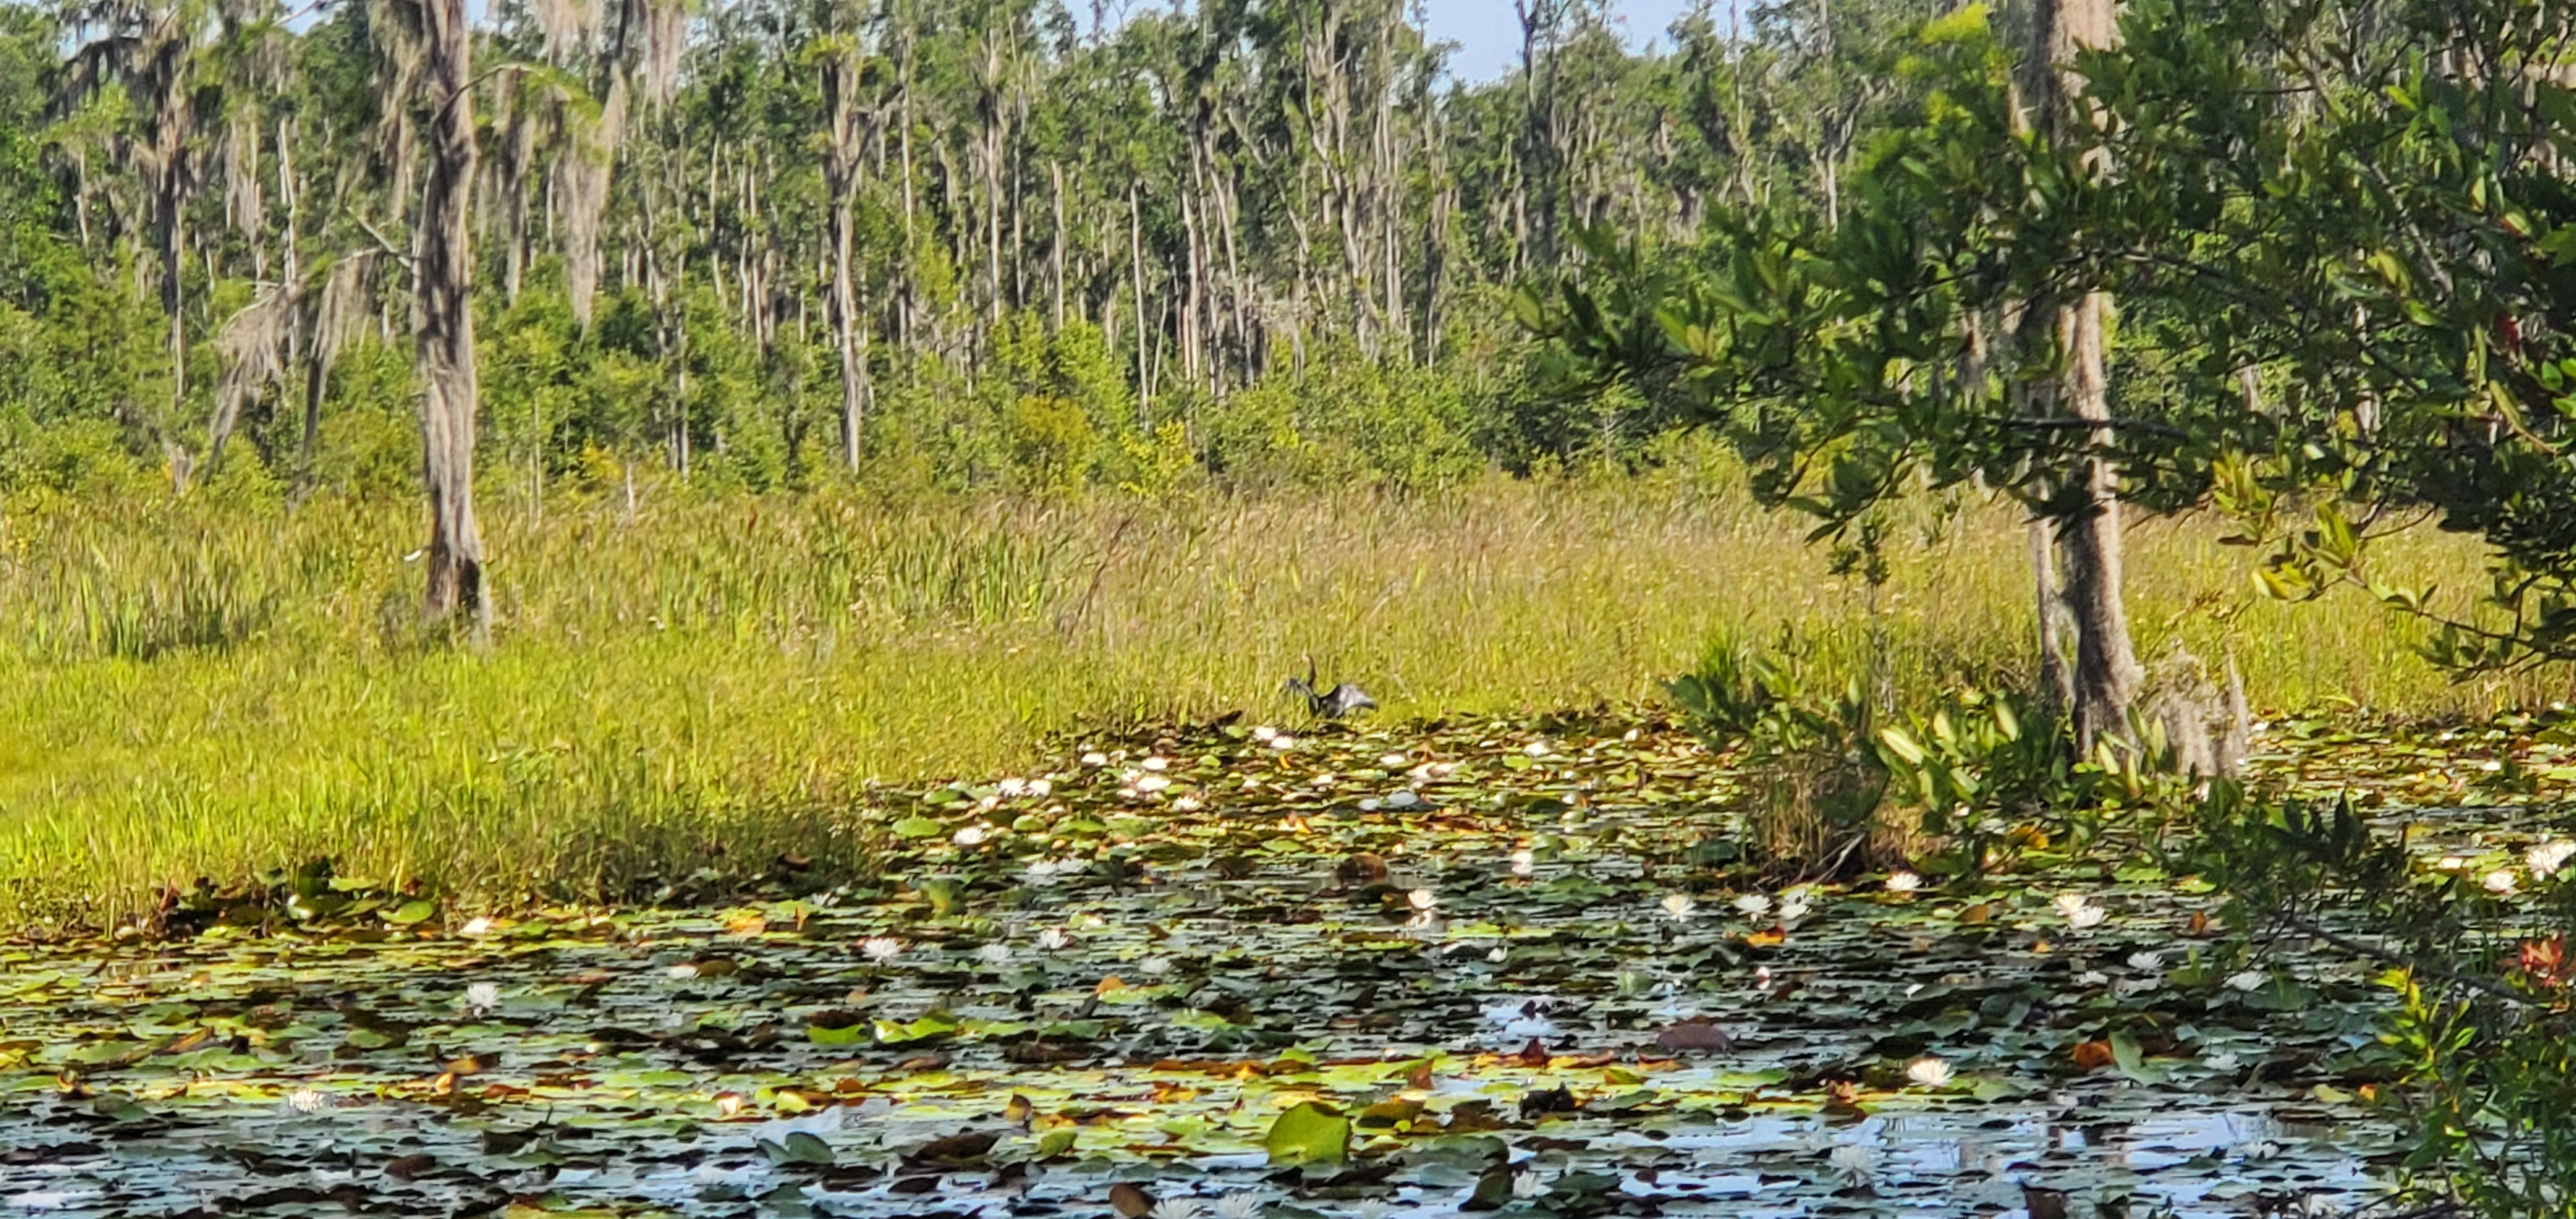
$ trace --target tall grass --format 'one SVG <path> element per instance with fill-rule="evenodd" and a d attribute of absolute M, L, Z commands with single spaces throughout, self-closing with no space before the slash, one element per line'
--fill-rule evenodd
<path fill-rule="evenodd" d="M 1277 687 L 1312 652 L 1328 676 L 1363 681 L 1395 717 L 1649 699 L 1723 630 L 1792 633 L 1825 665 L 1859 666 L 1870 638 L 1861 589 L 1833 578 L 1797 522 L 1758 510 L 1721 467 L 1616 482 L 1482 483 L 1438 495 L 890 503 L 847 497 L 759 500 L 650 495 L 631 517 L 617 504 L 500 505 L 486 518 L 496 616 L 487 648 L 422 638 L 414 624 L 420 513 L 409 505 L 21 502 L 0 506 L 0 922 L 110 918 L 162 883 L 238 876 L 319 853 L 348 872 L 495 901 L 594 893 L 707 862 L 846 850 L 876 781 L 908 785 L 1026 767 L 1041 736 L 1074 726 L 1209 714 L 1236 706 L 1285 717 Z M 2357 597 L 2287 608 L 2254 597 L 2242 554 L 2189 520 L 2136 529 L 2132 597 L 2142 645 L 2237 656 L 2257 702 L 2280 709 L 2336 700 L 2427 715 L 2557 696 L 2554 676 L 2453 684 L 2412 656 L 2415 628 Z M 2023 537 L 2008 510 L 1978 507 L 1936 532 L 1929 513 L 1900 533 L 1882 609 L 1901 687 L 1924 690 L 1957 670 L 2022 671 L 2032 632 Z M 2395 538 L 2379 558 L 2417 583 L 2475 584 L 2478 554 L 2460 538 Z"/>

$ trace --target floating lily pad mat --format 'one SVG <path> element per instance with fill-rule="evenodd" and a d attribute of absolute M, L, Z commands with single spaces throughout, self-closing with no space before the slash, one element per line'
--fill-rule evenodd
<path fill-rule="evenodd" d="M 717 909 L 462 913 L 394 903 L 363 917 L 209 930 L 181 941 L 22 945 L 0 950 L 0 1210 L 78 1215 L 412 1214 L 967 1215 L 1935 1215 L 2021 1211 L 2027 1188 L 2201 1215 L 2240 1214 L 2257 1201 L 2361 1202 L 2391 1135 L 2372 1102 L 2375 992 L 2358 965 L 2333 959 L 2227 959 L 2202 920 L 2218 899 L 2187 877 L 2033 851 L 2030 871 L 1985 885 L 1759 887 L 1733 862 L 1737 784 L 1722 758 L 1661 723 L 1617 718 L 1377 729 L 1208 728 L 1075 743 L 1052 772 L 894 795 L 862 814 L 904 841 L 880 880 Z M 2510 733 L 2380 764 L 2361 738 L 2301 726 L 2271 734 L 2273 771 L 2420 800 L 2426 770 L 2512 778 L 2535 800 L 2550 744 Z M 2459 852 L 2525 812 L 2445 822 Z"/>

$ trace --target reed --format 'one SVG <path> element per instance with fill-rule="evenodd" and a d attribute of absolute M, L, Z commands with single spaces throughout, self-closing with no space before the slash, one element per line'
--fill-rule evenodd
<path fill-rule="evenodd" d="M 869 817 L 871 783 L 916 784 L 1030 768 L 1049 734 L 1236 709 L 1287 718 L 1278 685 L 1312 653 L 1328 676 L 1363 681 L 1392 717 L 1507 712 L 1646 700 L 1728 630 L 1794 638 L 1818 666 L 1866 665 L 1873 628 L 1865 589 L 1833 577 L 1797 521 L 1758 509 L 1720 462 L 1628 480 L 1483 481 L 1436 494 L 886 502 L 850 492 L 795 499 L 704 498 L 653 487 L 631 515 L 621 502 L 494 503 L 486 518 L 497 614 L 485 646 L 422 637 L 414 623 L 421 523 L 413 506 L 317 501 L 294 510 L 196 499 L 110 504 L 21 499 L 0 512 L 0 924 L 103 920 L 131 909 L 157 884 L 239 876 L 324 853 L 352 874 L 423 885 L 477 904 L 594 895 L 730 858 L 831 851 Z M 2132 600 L 2144 652 L 2178 641 L 2206 656 L 2235 655 L 2260 706 L 2352 705 L 2436 717 L 2558 697 L 2562 674 L 2452 682 L 2413 656 L 2417 628 L 2357 596 L 2292 608 L 2263 601 L 2215 527 L 2186 519 L 2136 529 Z M 2008 678 L 2027 669 L 2032 630 L 2022 533 L 2004 507 L 1901 521 L 1877 612 L 1901 691 L 1925 691 L 1964 671 Z M 2478 584 L 2475 545 L 2428 532 L 2387 541 L 2378 559 L 2418 583 Z"/>

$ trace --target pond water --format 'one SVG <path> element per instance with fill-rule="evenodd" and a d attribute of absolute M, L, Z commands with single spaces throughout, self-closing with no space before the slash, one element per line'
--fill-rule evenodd
<path fill-rule="evenodd" d="M 876 882 L 710 909 L 540 910 L 472 920 L 393 904 L 158 943 L 14 945 L 0 962 L 0 1211 L 70 1215 L 407 1214 L 1098 1215 L 1157 1206 L 1168 1216 L 1525 1214 L 2016 1215 L 2033 1189 L 2069 1194 L 2072 1215 L 2339 1211 L 2369 1199 L 2393 1130 L 2369 1099 L 2379 1062 L 2367 969 L 2327 958 L 2238 958 L 2200 924 L 2216 897 L 2151 869 L 2078 862 L 1976 891 L 1855 885 L 1762 892 L 1724 871 L 1732 776 L 1696 743 L 1669 730 L 1460 724 L 1410 734 L 1322 732 L 1286 745 L 1239 730 L 1082 745 L 1049 775 L 908 794 L 864 815 L 897 818 L 912 843 Z M 1264 1143 L 1283 1113 L 1313 1101 L 1358 1121 L 1340 1162 L 1276 1163 Z"/>

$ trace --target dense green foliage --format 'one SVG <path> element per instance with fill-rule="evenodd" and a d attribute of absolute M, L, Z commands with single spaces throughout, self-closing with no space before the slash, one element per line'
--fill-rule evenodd
<path fill-rule="evenodd" d="M 2267 579 L 2290 598 L 2346 582 L 2446 621 L 2435 658 L 2468 668 L 2523 664 L 2576 656 L 2576 465 L 2566 458 L 2576 228 L 2564 167 L 2576 144 L 2576 95 L 2563 78 L 2572 12 L 2562 4 L 2190 5 L 2144 0 L 2123 7 L 2118 45 L 2076 57 L 2085 92 L 2074 121 L 2053 129 L 2031 123 L 2015 86 L 2015 56 L 1974 8 L 1921 27 L 1892 72 L 1915 85 L 1920 108 L 1866 151 L 1839 217 L 1772 208 L 1731 221 L 1694 256 L 1607 249 L 1619 274 L 1525 303 L 1532 321 L 1560 336 L 1578 374 L 1637 381 L 1726 428 L 1757 467 L 1756 490 L 1846 530 L 1917 479 L 2000 488 L 2061 519 L 2090 512 L 2072 463 L 2107 454 L 2119 470 L 2121 500 L 2161 512 L 2215 504 L 2278 549 Z M 2487 540 L 2495 559 L 2488 617 L 2430 609 L 2422 584 L 2366 563 L 2368 536 L 2425 518 Z M 2107 425 L 2049 416 L 2042 390 L 2065 371 L 2060 350 L 2027 337 L 2034 310 L 2100 292 L 2119 302 Z"/>
<path fill-rule="evenodd" d="M 844 413 L 857 418 L 860 476 L 892 487 L 1020 487 L 1450 481 L 1479 468 L 1638 460 L 1667 421 L 1632 394 L 1557 397 L 1529 379 L 1508 287 L 1578 257 L 1577 233 L 1605 225 L 1691 242 L 1708 216 L 1752 207 L 1829 212 L 1870 133 L 1910 118 L 1910 82 L 1866 70 L 1931 7 L 1911 1 L 1751 10 L 1738 25 L 1691 17 L 1655 52 L 1630 51 L 1608 6 L 1584 0 L 1530 6 L 1527 61 L 1500 81 L 1460 82 L 1395 0 L 1221 1 L 1097 26 L 1054 0 L 756 0 L 691 8 L 673 0 L 496 4 L 475 53 L 481 143 L 475 235 L 486 484 L 494 495 L 527 497 L 554 483 L 621 484 L 639 463 L 728 489 L 806 488 L 840 475 Z M 392 493 L 415 478 L 406 227 L 418 180 L 415 15 L 405 0 L 335 4 L 303 17 L 270 0 L 132 0 L 76 9 L 0 6 L 0 489 L 219 484 L 266 496 L 312 487 Z M 836 290 L 845 230 L 852 325 L 842 334 Z"/>

